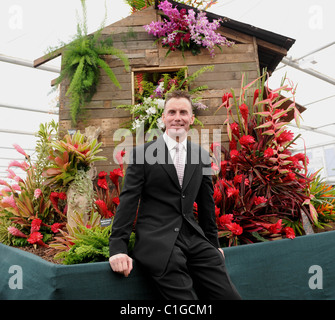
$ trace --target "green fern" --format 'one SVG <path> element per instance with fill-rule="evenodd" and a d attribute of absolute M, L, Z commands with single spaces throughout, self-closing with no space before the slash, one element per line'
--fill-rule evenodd
<path fill-rule="evenodd" d="M 127 56 L 122 51 L 117 49 L 112 46 L 112 40 L 110 36 L 106 39 L 101 39 L 101 32 L 103 28 L 104 22 L 99 30 L 92 35 L 87 35 L 87 17 L 85 0 L 81 0 L 83 13 L 83 21 L 77 23 L 77 33 L 72 42 L 64 46 L 62 62 L 62 70 L 59 77 L 56 82 L 56 86 L 65 80 L 69 80 L 69 86 L 67 90 L 66 95 L 70 97 L 70 111 L 73 124 L 76 125 L 79 115 L 83 112 L 85 104 L 91 101 L 92 97 L 96 92 L 100 77 L 100 70 L 103 69 L 114 84 L 119 88 L 121 87 L 114 73 L 107 63 L 102 59 L 101 55 L 113 55 L 120 59 L 124 64 L 126 70 L 129 70 L 129 64 Z"/>
<path fill-rule="evenodd" d="M 82 225 L 78 225 L 78 229 L 74 230 L 74 235 L 71 241 L 73 244 L 68 251 L 63 251 L 55 255 L 53 259 L 63 259 L 62 263 L 67 265 L 72 264 L 76 264 L 92 262 L 108 261 L 109 257 L 109 237 L 111 233 L 112 224 L 107 227 L 103 228 L 99 226 L 92 227 L 91 229 L 86 227 Z M 130 239 L 128 248 L 131 252 L 134 245 L 135 239 L 135 235 L 136 234 L 132 233 Z"/>

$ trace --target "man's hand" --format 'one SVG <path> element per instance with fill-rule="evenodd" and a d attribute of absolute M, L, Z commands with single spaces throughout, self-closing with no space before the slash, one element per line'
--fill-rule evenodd
<path fill-rule="evenodd" d="M 222 253 L 223 257 L 225 257 L 224 254 L 223 250 L 220 248 L 217 249 Z"/>
<path fill-rule="evenodd" d="M 126 254 L 121 253 L 112 256 L 109 258 L 109 262 L 111 267 L 114 272 L 117 272 L 123 274 L 126 278 L 129 275 L 133 267 L 132 259 Z"/>

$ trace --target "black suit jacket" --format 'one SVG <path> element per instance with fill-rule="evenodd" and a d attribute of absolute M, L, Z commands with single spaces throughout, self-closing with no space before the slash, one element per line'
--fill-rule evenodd
<path fill-rule="evenodd" d="M 210 161 L 209 154 L 199 146 L 187 141 L 187 160 L 182 188 L 179 184 L 176 171 L 163 137 L 161 135 L 157 140 L 136 147 L 131 158 L 134 162 L 128 165 L 123 188 L 120 197 L 120 203 L 114 218 L 111 235 L 109 240 L 110 254 L 127 253 L 128 243 L 136 213 L 138 208 L 138 214 L 136 226 L 136 238 L 133 253 L 134 259 L 138 261 L 154 275 L 161 275 L 164 271 L 180 229 L 183 223 L 188 223 L 205 239 L 218 249 L 219 245 L 217 234 L 217 227 L 215 221 L 215 207 L 213 197 L 213 188 L 210 171 Z M 198 222 L 194 219 L 193 208 L 194 201 L 198 206 Z"/>

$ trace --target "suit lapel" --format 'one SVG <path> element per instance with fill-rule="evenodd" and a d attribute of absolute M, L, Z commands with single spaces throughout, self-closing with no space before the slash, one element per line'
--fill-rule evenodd
<path fill-rule="evenodd" d="M 197 150 L 198 149 L 194 147 L 194 144 L 191 144 L 188 140 L 187 143 L 187 161 L 185 167 L 182 190 L 185 190 L 191 179 L 193 174 L 196 167 L 199 162 L 199 154 Z"/>
<path fill-rule="evenodd" d="M 180 189 L 180 187 L 176 170 L 172 159 L 169 152 L 166 144 L 162 135 L 156 140 L 157 148 L 157 161 L 163 168 L 167 173 L 178 188 Z"/>

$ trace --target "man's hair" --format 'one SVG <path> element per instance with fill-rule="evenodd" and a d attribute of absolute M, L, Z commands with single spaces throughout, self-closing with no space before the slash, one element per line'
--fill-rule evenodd
<path fill-rule="evenodd" d="M 193 110 L 193 105 L 192 101 L 191 96 L 187 91 L 180 90 L 176 90 L 167 94 L 166 97 L 164 107 L 164 109 L 166 105 L 169 100 L 173 98 L 179 99 L 183 98 L 187 99 L 190 103 L 191 107 L 191 110 Z"/>

